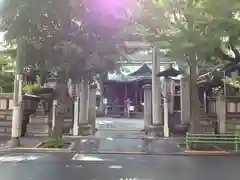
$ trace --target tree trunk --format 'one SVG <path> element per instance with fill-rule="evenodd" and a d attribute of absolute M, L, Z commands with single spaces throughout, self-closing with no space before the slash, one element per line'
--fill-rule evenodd
<path fill-rule="evenodd" d="M 200 104 L 198 88 L 197 81 L 198 76 L 197 71 L 197 64 L 196 62 L 192 62 L 190 66 L 190 72 L 189 76 L 190 76 L 189 80 L 190 94 L 190 120 L 191 124 L 190 129 L 190 133 L 200 133 L 200 127 L 199 129 L 200 121 Z"/>
<path fill-rule="evenodd" d="M 62 115 L 66 112 L 64 110 L 66 99 L 68 94 L 67 85 L 65 81 L 65 77 L 62 73 L 61 75 L 60 73 L 58 82 L 56 86 L 56 93 L 55 100 L 57 100 L 56 102 L 56 106 L 55 115 L 56 119 L 52 121 L 54 121 L 52 125 L 52 136 L 56 137 L 61 136 L 62 136 L 63 129 L 63 125 L 64 119 Z"/>
<path fill-rule="evenodd" d="M 107 73 L 100 73 L 99 76 L 99 83 L 100 95 L 100 99 L 99 110 L 101 114 L 104 114 L 105 110 L 104 99 L 104 81 L 106 78 Z"/>

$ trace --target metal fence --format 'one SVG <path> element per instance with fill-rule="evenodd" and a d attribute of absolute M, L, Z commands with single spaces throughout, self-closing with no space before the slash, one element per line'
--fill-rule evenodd
<path fill-rule="evenodd" d="M 189 150 L 194 146 L 198 145 L 213 146 L 229 146 L 229 145 L 233 146 L 235 151 L 239 150 L 240 139 L 240 135 L 239 133 L 231 134 L 191 134 L 187 133 L 186 136 L 186 149 Z"/>

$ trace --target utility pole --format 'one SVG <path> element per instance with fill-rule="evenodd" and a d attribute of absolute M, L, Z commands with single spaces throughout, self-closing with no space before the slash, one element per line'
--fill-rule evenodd
<path fill-rule="evenodd" d="M 12 147 L 16 147 L 20 146 L 21 128 L 22 123 L 22 119 L 23 117 L 21 108 L 23 108 L 22 105 L 22 100 L 23 102 L 22 95 L 22 80 L 23 82 L 22 73 L 23 70 L 22 65 L 22 61 L 24 57 L 23 58 L 24 46 L 25 46 L 24 41 L 20 38 L 18 38 L 17 41 L 17 50 L 16 65 L 15 69 L 14 86 L 13 101 L 12 128 L 11 138 L 10 145 Z"/>

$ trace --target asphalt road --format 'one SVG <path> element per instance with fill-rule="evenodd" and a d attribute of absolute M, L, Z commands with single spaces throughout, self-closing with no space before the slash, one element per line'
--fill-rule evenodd
<path fill-rule="evenodd" d="M 149 156 L 113 155 L 89 155 L 66 153 L 9 153 L 5 154 L 0 154 L 0 180 L 64 180 L 68 179 L 75 180 L 122 180 L 126 179 L 145 180 L 211 180 L 215 179 L 222 180 L 239 180 L 240 173 L 239 169 L 240 165 L 240 157 L 200 156 Z"/>

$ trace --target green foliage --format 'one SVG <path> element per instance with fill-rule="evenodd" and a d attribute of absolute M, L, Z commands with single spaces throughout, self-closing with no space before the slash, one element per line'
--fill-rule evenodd
<path fill-rule="evenodd" d="M 29 65 L 36 66 L 40 69 L 46 68 L 50 70 L 54 68 L 59 71 L 66 71 L 66 76 L 73 76 L 78 77 L 85 74 L 108 70 L 113 68 L 116 61 L 119 60 L 118 49 L 118 45 L 123 44 L 122 31 L 125 26 L 124 13 L 125 9 L 118 6 L 109 7 L 107 3 L 102 0 L 95 1 L 83 0 L 54 0 L 50 1 L 46 0 L 6 0 L 2 12 L 2 25 L 7 31 L 6 37 L 9 42 L 15 41 L 16 37 L 24 39 L 26 46 L 23 48 L 25 59 L 24 65 Z M 127 0 L 123 0 L 126 6 L 128 6 Z M 104 2 L 106 6 L 102 6 Z"/>
<path fill-rule="evenodd" d="M 199 66 L 205 67 L 215 65 L 221 60 L 220 63 L 226 60 L 240 60 L 240 55 L 237 49 L 239 45 L 240 28 L 239 13 L 239 0 L 229 0 L 231 1 L 221 0 L 216 1 L 212 0 L 151 0 L 147 1 L 141 1 L 140 5 L 142 8 L 142 15 L 139 19 L 135 20 L 138 33 L 143 39 L 166 51 L 168 56 L 178 62 L 181 61 L 185 62 L 189 66 L 190 106 L 190 118 L 193 122 L 189 132 L 198 133 L 199 129 L 200 115 L 199 110 L 200 106 L 197 81 L 198 77 L 198 70 Z M 230 51 L 233 57 L 230 56 Z"/>
<path fill-rule="evenodd" d="M 0 53 L 0 88 L 2 92 L 7 93 L 13 92 L 13 88 L 14 74 L 14 66 L 13 68 L 14 61 L 11 57 L 11 56 L 12 55 L 5 51 L 4 51 Z"/>
<path fill-rule="evenodd" d="M 13 74 L 7 73 L 8 74 L 0 75 L 0 88 L 3 93 L 12 93 L 13 91 L 13 84 L 14 78 Z"/>
<path fill-rule="evenodd" d="M 225 77 L 223 80 L 226 84 L 231 86 L 232 87 L 236 88 L 240 88 L 240 77 L 238 77 L 235 79 L 229 77 Z"/>
<path fill-rule="evenodd" d="M 47 142 L 47 147 L 50 148 L 62 148 L 64 146 L 64 142 L 62 138 L 60 137 L 51 137 Z"/>
<path fill-rule="evenodd" d="M 160 1 L 144 1 L 142 18 L 138 19 L 137 31 L 143 38 L 163 48 L 168 50 L 168 56 L 169 56 L 178 61 L 186 61 L 190 66 L 192 63 L 205 64 L 217 64 L 219 57 L 221 58 L 224 53 L 220 47 L 221 44 L 227 44 L 229 43 L 235 46 L 238 44 L 240 23 L 239 19 L 234 17 L 239 16 L 239 2 L 236 0 L 231 0 L 231 2 L 223 0 L 218 1 L 218 3 L 212 0 L 185 1 L 171 0 L 162 0 Z M 228 42 L 223 42 L 223 37 L 231 37 Z M 163 47 L 161 42 L 166 42 Z M 230 8 L 227 4 L 231 4 Z M 228 56 L 227 59 L 231 59 Z"/>
<path fill-rule="evenodd" d="M 27 84 L 29 83 L 24 84 L 23 91 L 24 93 L 33 95 L 37 95 L 40 89 L 40 78 L 37 74 L 36 83 L 32 84 Z"/>
<path fill-rule="evenodd" d="M 37 84 L 26 84 L 23 88 L 23 92 L 27 94 L 36 95 L 38 92 L 40 88 L 41 87 Z"/>

